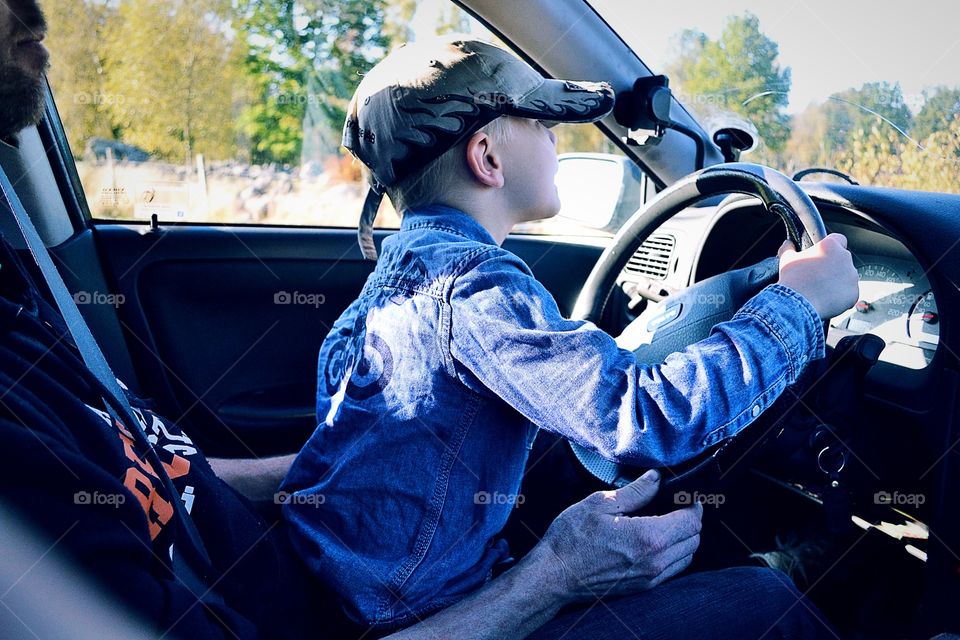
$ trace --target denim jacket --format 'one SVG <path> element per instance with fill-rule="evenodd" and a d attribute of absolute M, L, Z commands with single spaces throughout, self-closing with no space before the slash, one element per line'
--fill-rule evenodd
<path fill-rule="evenodd" d="M 297 548 L 315 574 L 338 591 L 349 614 L 361 622 L 387 629 L 407 625 L 462 598 L 489 579 L 493 567 L 509 555 L 504 541 L 497 538 L 515 504 L 528 453 L 539 427 L 556 433 L 614 460 L 657 467 L 682 461 L 746 426 L 799 376 L 807 362 L 824 354 L 822 323 L 810 303 L 789 288 L 772 284 L 749 301 L 731 320 L 716 327 L 706 339 L 656 365 L 638 365 L 632 352 L 618 348 L 613 338 L 590 323 L 565 319 L 551 296 L 518 257 L 499 246 L 480 224 L 461 211 L 436 206 L 405 215 L 399 232 L 383 242 L 381 258 L 359 296 L 338 319 L 321 348 L 318 365 L 317 427 L 283 483 L 288 496 L 284 509 Z"/>

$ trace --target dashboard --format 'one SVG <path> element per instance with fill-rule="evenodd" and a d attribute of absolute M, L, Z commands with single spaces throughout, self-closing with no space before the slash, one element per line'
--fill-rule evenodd
<path fill-rule="evenodd" d="M 883 339 L 887 345 L 880 357 L 881 361 L 912 369 L 922 369 L 930 364 L 938 346 L 940 319 L 934 294 L 926 274 L 915 260 L 868 253 L 854 252 L 854 262 L 860 278 L 860 297 L 853 308 L 831 320 L 828 343 L 834 344 L 844 336 L 871 333 Z"/>
<path fill-rule="evenodd" d="M 801 388 L 796 400 L 777 406 L 770 419 L 778 421 L 797 407 L 797 429 L 780 429 L 787 437 L 769 458 L 760 460 L 761 476 L 790 491 L 803 492 L 827 514 L 832 513 L 826 497 L 843 493 L 829 489 L 818 449 L 829 441 L 815 435 L 830 432 L 843 443 L 843 480 L 849 491 L 851 520 L 860 530 L 885 533 L 911 556 L 955 569 L 954 556 L 937 558 L 930 530 L 954 543 L 958 536 L 948 509 L 956 506 L 956 488 L 958 350 L 952 322 L 960 303 L 960 196 L 855 186 L 804 183 L 803 188 L 814 201 L 828 230 L 845 235 L 860 281 L 856 306 L 829 320 L 828 344 L 835 346 L 844 336 L 874 334 L 886 343 L 878 362 L 863 374 L 863 361 L 830 359 L 808 389 Z M 657 300 L 720 273 L 756 264 L 775 255 L 785 236 L 782 222 L 764 210 L 755 199 L 720 196 L 695 204 L 662 224 L 630 259 L 619 280 L 628 310 L 641 310 L 639 299 Z M 872 546 L 864 566 L 891 562 L 878 546 Z M 921 497 L 929 504 L 894 504 L 894 495 Z M 912 589 L 924 578 L 917 570 L 901 580 Z M 804 515 L 796 520 L 808 532 L 811 521 Z M 813 438 L 803 428 L 815 423 Z"/>
<path fill-rule="evenodd" d="M 854 308 L 830 320 L 827 343 L 833 347 L 845 336 L 869 333 L 879 336 L 886 344 L 879 360 L 900 370 L 924 370 L 932 363 L 939 346 L 941 319 L 936 296 L 928 274 L 911 251 L 898 239 L 865 216 L 839 207 L 821 206 L 821 213 L 829 231 L 846 235 L 860 279 L 860 295 Z M 706 201 L 673 218 L 654 233 L 632 259 L 621 276 L 620 283 L 626 295 L 636 298 L 636 290 L 669 292 L 731 269 L 749 266 L 775 254 L 783 238 L 783 224 L 759 207 L 755 200 L 741 199 Z M 649 268 L 641 268 L 640 259 L 650 262 Z"/>

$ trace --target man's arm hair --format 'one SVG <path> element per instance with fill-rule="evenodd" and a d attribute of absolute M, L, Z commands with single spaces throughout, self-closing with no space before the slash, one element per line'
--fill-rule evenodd
<path fill-rule="evenodd" d="M 572 600 L 572 594 L 563 592 L 564 579 L 558 579 L 557 572 L 560 568 L 554 555 L 542 545 L 538 545 L 514 567 L 456 604 L 432 616 L 421 623 L 390 636 L 387 640 L 422 640 L 457 637 L 466 640 L 518 640 L 525 637 L 554 617 L 563 606 Z"/>

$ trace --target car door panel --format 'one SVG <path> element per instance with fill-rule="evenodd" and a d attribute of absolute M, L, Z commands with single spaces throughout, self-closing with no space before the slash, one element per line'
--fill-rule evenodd
<path fill-rule="evenodd" d="M 140 382 L 166 413 L 179 419 L 209 455 L 228 457 L 256 457 L 297 451 L 315 427 L 314 389 L 318 348 L 337 317 L 358 294 L 374 265 L 361 257 L 353 230 L 240 226 L 171 226 L 153 230 L 141 225 L 98 224 L 96 230 L 106 270 L 126 302 L 117 311 Z M 506 246 L 522 257 L 557 299 L 563 311 L 568 312 L 600 248 L 550 242 L 542 238 L 521 236 L 508 239 Z M 388 234 L 378 231 L 378 241 Z"/>

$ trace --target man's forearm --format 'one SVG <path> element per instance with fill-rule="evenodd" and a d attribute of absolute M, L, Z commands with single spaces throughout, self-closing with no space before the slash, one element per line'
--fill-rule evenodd
<path fill-rule="evenodd" d="M 290 454 L 281 456 L 253 459 L 231 459 L 207 457 L 209 464 L 217 476 L 249 500 L 256 502 L 276 502 L 276 494 L 296 455 Z"/>
<path fill-rule="evenodd" d="M 564 576 L 555 555 L 541 545 L 534 549 L 516 566 L 456 604 L 435 614 L 423 622 L 390 636 L 388 640 L 419 640 L 452 637 L 475 640 L 495 639 L 500 640 L 518 640 L 525 637 L 555 616 L 568 599 L 559 577 Z"/>

